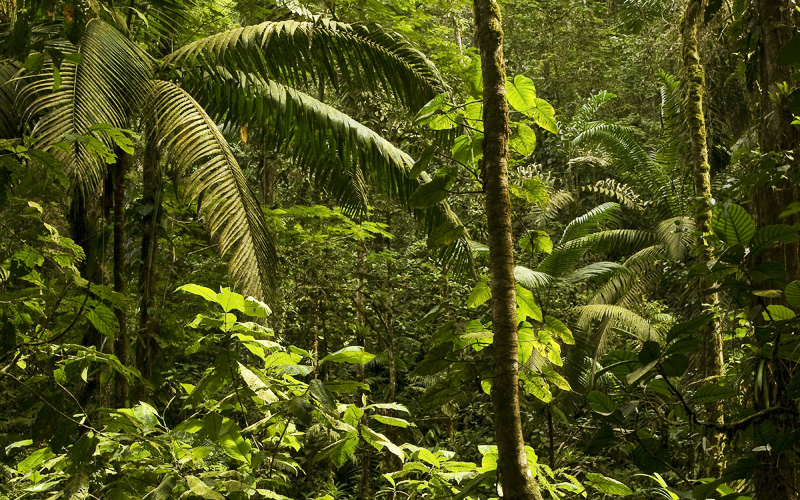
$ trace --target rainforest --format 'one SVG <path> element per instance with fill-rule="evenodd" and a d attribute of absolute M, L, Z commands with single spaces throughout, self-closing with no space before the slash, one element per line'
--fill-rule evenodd
<path fill-rule="evenodd" d="M 800 500 L 800 7 L 793 0 L 6 0 L 0 4 L 0 500 L 263 500 L 611 500 Z"/>

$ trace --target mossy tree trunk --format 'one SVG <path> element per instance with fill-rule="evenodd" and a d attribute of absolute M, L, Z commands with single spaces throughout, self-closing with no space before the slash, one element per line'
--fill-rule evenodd
<path fill-rule="evenodd" d="M 696 199 L 695 210 L 695 224 L 698 232 L 707 233 L 711 232 L 712 208 L 712 200 L 710 166 L 708 157 L 707 136 L 703 99 L 705 92 L 705 72 L 700 60 L 698 45 L 698 26 L 704 11 L 703 0 L 689 0 L 681 25 L 682 54 L 686 93 L 686 114 L 690 137 L 693 186 Z M 703 378 L 717 380 L 722 376 L 724 363 L 723 354 L 723 339 L 719 317 L 715 319 L 702 330 L 703 349 L 702 354 Z M 706 432 L 707 455 L 703 461 L 705 470 L 701 473 L 710 477 L 718 477 L 723 466 L 722 450 L 723 446 L 723 434 L 709 428 Z M 717 293 L 707 291 L 715 285 L 702 278 L 698 283 L 703 308 L 713 313 L 719 301 Z M 723 423 L 723 408 L 720 402 L 706 404 L 707 420 Z M 713 249 L 705 244 L 703 238 L 699 237 L 697 242 L 698 248 L 698 260 L 702 263 L 706 263 L 713 259 Z"/>
<path fill-rule="evenodd" d="M 498 472 L 504 498 L 518 500 L 540 499 L 541 495 L 527 463 L 520 418 L 518 372 L 518 345 L 513 245 L 507 163 L 509 130 L 508 107 L 505 88 L 505 67 L 503 51 L 503 36 L 500 9 L 496 0 L 473 0 L 476 31 L 476 41 L 480 50 L 483 80 L 484 130 L 483 152 L 484 158 L 486 204 L 490 258 L 489 268 L 491 276 L 493 340 L 494 353 L 492 395 L 494 410 L 495 437 L 498 448 Z"/>

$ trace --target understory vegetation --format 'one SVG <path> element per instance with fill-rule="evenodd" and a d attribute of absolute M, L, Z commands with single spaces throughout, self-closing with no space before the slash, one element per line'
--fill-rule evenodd
<path fill-rule="evenodd" d="M 0 0 L 0 499 L 252 499 L 335 500 L 648 499 L 787 500 L 800 498 L 800 130 L 800 9 L 790 0 L 306 0 Z"/>

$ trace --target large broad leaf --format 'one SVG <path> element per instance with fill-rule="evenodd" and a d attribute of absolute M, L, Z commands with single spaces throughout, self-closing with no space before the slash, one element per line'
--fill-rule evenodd
<path fill-rule="evenodd" d="M 632 495 L 633 491 L 628 487 L 615 479 L 609 478 L 598 473 L 587 473 L 585 484 L 605 494 L 616 495 Z"/>
<path fill-rule="evenodd" d="M 219 493 L 213 490 L 200 479 L 189 474 L 186 478 L 187 485 L 192 492 L 201 497 L 207 500 L 225 500 L 225 497 Z"/>
<path fill-rule="evenodd" d="M 732 397 L 736 395 L 736 390 L 716 384 L 707 384 L 698 389 L 692 397 L 691 402 L 699 404 L 708 403 L 719 401 Z"/>
<path fill-rule="evenodd" d="M 759 255 L 779 244 L 787 244 L 796 242 L 799 238 L 797 229 L 791 226 L 781 224 L 776 225 L 771 225 L 760 228 L 753 237 L 750 250 L 752 255 Z"/>
<path fill-rule="evenodd" d="M 467 306 L 471 308 L 476 308 L 483 304 L 491 298 L 491 290 L 488 283 L 482 279 L 476 284 L 467 300 Z"/>
<path fill-rule="evenodd" d="M 537 98 L 535 100 L 535 106 L 532 110 L 532 116 L 536 124 L 542 128 L 554 134 L 558 134 L 559 131 L 557 122 L 555 116 L 555 111 L 552 105 L 543 99 Z"/>
<path fill-rule="evenodd" d="M 589 406 L 593 411 L 601 415 L 608 416 L 619 408 L 611 399 L 611 398 L 604 393 L 597 391 L 592 391 L 587 395 L 586 399 Z"/>
<path fill-rule="evenodd" d="M 800 308 L 800 281 L 793 281 L 787 285 L 784 291 L 784 294 L 787 301 L 791 306 L 796 308 Z"/>
<path fill-rule="evenodd" d="M 432 231 L 428 237 L 427 242 L 428 248 L 435 248 L 447 246 L 453 243 L 459 239 L 467 237 L 467 231 L 465 227 L 457 221 L 447 220 Z"/>
<path fill-rule="evenodd" d="M 164 500 L 170 498 L 173 491 L 177 484 L 177 475 L 173 474 L 167 474 L 158 486 L 154 488 L 143 497 L 143 500 Z"/>
<path fill-rule="evenodd" d="M 436 175 L 430 182 L 420 185 L 417 189 L 411 196 L 409 200 L 409 205 L 413 208 L 421 208 L 419 209 L 429 208 L 445 200 L 449 195 L 449 188 L 454 184 L 455 179 L 444 173 Z"/>
<path fill-rule="evenodd" d="M 251 463 L 251 446 L 250 441 L 243 438 L 237 425 L 232 421 L 226 419 L 223 424 L 218 437 L 220 445 L 225 453 L 233 459 L 248 463 Z"/>
<path fill-rule="evenodd" d="M 535 101 L 537 97 L 535 86 L 531 79 L 523 75 L 517 75 L 513 81 L 509 80 L 506 81 L 506 92 L 508 103 L 516 110 L 528 116 L 532 116 L 532 110 L 536 105 Z"/>
<path fill-rule="evenodd" d="M 748 246 L 755 233 L 755 222 L 745 209 L 735 204 L 731 204 L 726 207 L 715 210 L 713 214 L 711 227 L 718 237 L 730 245 L 737 245 Z"/>
<path fill-rule="evenodd" d="M 516 295 L 518 312 L 518 317 L 521 321 L 525 321 L 529 317 L 536 321 L 541 322 L 543 319 L 543 315 L 541 310 L 535 301 L 532 292 L 525 288 L 519 285 L 516 285 Z"/>
<path fill-rule="evenodd" d="M 511 149 L 523 156 L 529 156 L 535 151 L 536 145 L 536 136 L 534 131 L 529 126 L 524 123 L 516 123 L 511 125 L 512 132 L 509 138 L 509 145 Z"/>
<path fill-rule="evenodd" d="M 358 364 L 364 364 L 375 358 L 375 355 L 365 352 L 363 347 L 359 346 L 349 346 L 326 356 L 320 361 L 324 362 L 329 361 L 329 362 Z"/>
<path fill-rule="evenodd" d="M 771 304 L 766 306 L 766 310 L 762 314 L 766 321 L 784 321 L 793 319 L 797 316 L 792 310 L 784 306 L 775 304 Z"/>

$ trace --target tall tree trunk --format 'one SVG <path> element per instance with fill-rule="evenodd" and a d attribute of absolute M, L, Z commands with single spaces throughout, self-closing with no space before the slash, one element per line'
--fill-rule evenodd
<path fill-rule="evenodd" d="M 125 275 L 125 196 L 126 191 L 125 178 L 129 163 L 133 160 L 132 156 L 119 150 L 117 162 L 115 166 L 114 189 L 114 220 L 113 257 L 114 291 L 124 295 L 126 292 Z M 130 362 L 129 357 L 129 344 L 127 318 L 127 308 L 123 306 L 122 308 L 115 308 L 115 313 L 119 326 L 119 332 L 114 345 L 114 352 L 123 366 L 128 366 Z M 115 406 L 124 408 L 128 403 L 128 383 L 125 377 L 116 372 L 115 377 Z"/>
<path fill-rule="evenodd" d="M 695 222 L 697 230 L 703 233 L 711 232 L 712 204 L 710 165 L 708 158 L 707 135 L 704 113 L 705 72 L 700 60 L 698 45 L 698 26 L 704 11 L 703 0 L 689 0 L 681 25 L 682 50 L 687 98 L 686 105 L 686 116 L 690 134 L 691 146 L 692 174 L 695 196 L 697 200 Z M 716 318 L 702 330 L 703 348 L 702 356 L 703 374 L 706 379 L 717 379 L 723 374 L 723 337 L 719 318 Z M 722 459 L 723 435 L 710 428 L 706 433 L 708 455 L 702 461 L 705 465 L 704 475 L 717 478 L 723 467 Z M 705 292 L 715 284 L 700 279 L 699 285 L 702 308 L 713 311 L 719 302 L 718 293 Z M 720 402 L 706 404 L 707 420 L 723 423 L 723 408 Z M 699 250 L 698 260 L 702 263 L 706 263 L 713 259 L 712 249 L 704 244 L 701 236 L 697 243 Z"/>
<path fill-rule="evenodd" d="M 73 240 L 84 250 L 84 259 L 78 266 L 81 276 L 94 284 L 102 284 L 103 246 L 98 220 L 102 218 L 102 209 L 97 198 L 89 199 L 83 189 L 75 187 L 73 193 L 68 214 L 68 218 Z M 78 400 L 82 406 L 86 406 L 89 401 L 97 399 L 96 393 L 99 386 L 99 373 L 92 373 L 79 395 Z M 88 324 L 82 337 L 81 344 L 86 347 L 93 347 L 99 352 L 102 348 L 102 335 L 92 324 Z M 94 372 L 95 364 L 89 371 Z"/>
<path fill-rule="evenodd" d="M 791 150 L 800 146 L 800 129 L 791 125 L 792 116 L 787 107 L 787 99 L 774 99 L 780 95 L 778 84 L 792 83 L 792 67 L 777 64 L 778 55 L 797 30 L 797 24 L 793 18 L 795 2 L 787 0 L 756 0 L 756 12 L 759 35 L 759 52 L 760 118 L 759 137 L 762 157 L 777 152 Z M 783 178 L 779 182 L 762 187 L 755 193 L 753 203 L 758 227 L 778 223 L 780 212 L 784 210 L 788 204 L 800 198 L 800 190 L 788 178 Z M 796 243 L 777 247 L 766 254 L 765 259 L 783 263 L 787 271 L 789 280 L 800 279 L 800 244 Z M 791 224 L 800 222 L 800 217 L 794 217 L 779 221 Z M 793 170 L 799 167 L 795 159 Z"/>
<path fill-rule="evenodd" d="M 155 140 L 148 138 L 143 167 L 143 205 L 153 207 L 142 218 L 142 238 L 141 257 L 142 261 L 139 278 L 140 304 L 139 308 L 140 330 L 140 341 L 137 346 L 136 364 L 144 379 L 152 381 L 153 367 L 157 354 L 158 346 L 156 339 L 160 324 L 160 317 L 157 309 L 156 292 L 157 272 L 156 263 L 158 247 L 158 236 L 162 173 L 160 167 L 160 154 Z M 139 387 L 136 392 L 137 399 L 142 399 L 145 395 L 143 388 Z"/>
<path fill-rule="evenodd" d="M 761 166 L 770 164 L 770 159 L 776 159 L 779 166 L 788 160 L 779 153 L 800 147 L 800 129 L 791 125 L 792 117 L 786 106 L 787 100 L 777 86 L 785 82 L 792 86 L 792 67 L 777 64 L 778 54 L 795 33 L 797 29 L 795 2 L 788 0 L 754 0 L 759 39 L 759 53 L 760 117 L 759 140 L 763 162 Z M 758 454 L 764 468 L 755 472 L 753 480 L 757 500 L 781 500 L 797 498 L 797 473 L 786 454 L 776 456 L 772 453 L 764 452 Z M 784 177 L 760 188 L 754 193 L 753 202 L 758 227 L 778 223 L 795 224 L 800 222 L 800 217 L 795 216 L 779 220 L 779 214 L 791 202 L 800 199 L 800 188 L 788 178 Z M 770 405 L 792 407 L 797 404 L 787 394 L 785 388 L 792 376 L 792 367 L 774 357 L 768 361 L 771 389 Z M 800 245 L 795 243 L 782 245 L 765 253 L 761 260 L 781 263 L 785 267 L 789 281 L 800 279 Z M 793 417 L 787 415 L 774 419 L 779 432 L 792 432 L 796 427 Z M 798 164 L 795 155 L 790 172 L 797 172 Z"/>
<path fill-rule="evenodd" d="M 492 299 L 493 348 L 494 352 L 492 394 L 494 410 L 495 437 L 498 448 L 498 470 L 504 498 L 518 500 L 541 499 L 538 487 L 527 464 L 519 408 L 518 355 L 517 323 L 513 248 L 507 163 L 509 128 L 508 107 L 505 90 L 505 68 L 502 44 L 503 38 L 500 9 L 496 0 L 473 0 L 476 31 L 476 39 L 481 55 L 483 83 L 484 127 L 483 156 L 485 175 L 485 184 Z"/>

